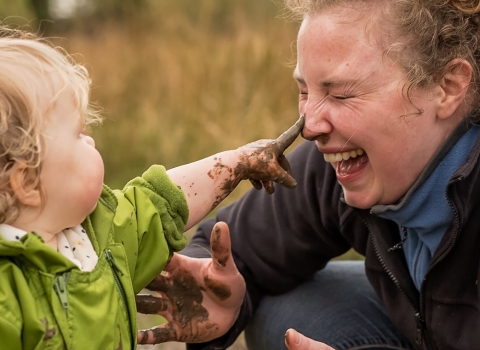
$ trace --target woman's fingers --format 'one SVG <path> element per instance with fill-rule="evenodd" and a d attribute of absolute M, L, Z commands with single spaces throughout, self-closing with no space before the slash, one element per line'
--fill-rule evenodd
<path fill-rule="evenodd" d="M 233 272 L 237 272 L 231 253 L 231 247 L 230 234 L 228 226 L 225 222 L 217 222 L 212 230 L 210 241 L 211 250 L 213 262 L 212 264 L 213 268 L 216 272 L 226 273 Z"/>
<path fill-rule="evenodd" d="M 305 121 L 304 116 L 305 115 L 301 115 L 294 125 L 289 128 L 289 129 L 279 136 L 276 140 L 277 146 L 278 146 L 279 154 L 281 154 L 294 142 L 297 137 L 301 132 L 303 130 Z"/>
<path fill-rule="evenodd" d="M 144 314 L 151 314 L 162 315 L 168 310 L 169 304 L 168 300 L 164 298 L 156 297 L 151 295 L 145 294 L 139 294 L 135 296 L 136 300 L 137 312 Z"/>
<path fill-rule="evenodd" d="M 146 286 L 146 289 L 148 289 L 152 291 L 165 292 L 168 290 L 171 284 L 168 278 L 160 274 Z"/>
<path fill-rule="evenodd" d="M 164 268 L 164 271 L 167 272 L 172 272 L 178 268 L 182 264 L 182 260 L 186 259 L 185 258 L 185 257 L 179 254 L 175 253 L 174 254 L 170 260 Z"/>
<path fill-rule="evenodd" d="M 137 333 L 137 340 L 138 344 L 155 344 L 162 343 L 170 341 L 177 341 L 177 332 L 172 324 L 168 323 L 148 329 L 144 330 L 139 330 Z"/>
<path fill-rule="evenodd" d="M 324 343 L 317 342 L 311 339 L 306 337 L 302 334 L 298 332 L 293 329 L 288 329 L 285 335 L 285 344 L 289 350 L 335 350 Z"/>

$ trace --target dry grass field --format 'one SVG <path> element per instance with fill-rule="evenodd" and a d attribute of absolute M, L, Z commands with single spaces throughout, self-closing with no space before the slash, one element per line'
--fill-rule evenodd
<path fill-rule="evenodd" d="M 104 108 L 106 120 L 103 126 L 93 131 L 106 165 L 106 182 L 118 187 L 153 163 L 163 163 L 167 168 L 193 161 L 222 150 L 236 147 L 259 138 L 275 138 L 297 119 L 297 89 L 291 77 L 294 58 L 294 43 L 297 24 L 277 17 L 281 9 L 267 0 L 264 4 L 247 6 L 239 2 L 206 0 L 193 5 L 188 1 L 174 1 L 152 2 L 151 13 L 142 15 L 143 21 L 111 22 L 86 30 L 71 32 L 63 42 L 70 52 L 78 52 L 92 74 L 94 88 L 92 98 Z"/>

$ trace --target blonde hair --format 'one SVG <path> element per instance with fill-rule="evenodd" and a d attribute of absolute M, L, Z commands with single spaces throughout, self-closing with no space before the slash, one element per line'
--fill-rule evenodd
<path fill-rule="evenodd" d="M 19 209 L 19 204 L 10 186 L 10 174 L 17 164 L 21 164 L 27 167 L 28 175 L 25 180 L 29 186 L 35 186 L 41 190 L 40 175 L 42 160 L 42 131 L 44 126 L 48 121 L 48 111 L 53 107 L 56 101 L 66 90 L 73 91 L 73 97 L 84 125 L 101 121 L 98 110 L 89 103 L 90 85 L 91 81 L 85 67 L 74 62 L 71 56 L 62 49 L 54 46 L 47 41 L 25 31 L 0 26 L 0 223 L 11 223 L 18 217 Z M 45 91 L 52 92 L 47 105 L 40 99 L 45 96 Z"/>
<path fill-rule="evenodd" d="M 379 17 L 387 26 L 383 27 L 389 38 L 387 47 L 383 48 L 385 56 L 395 55 L 395 59 L 403 68 L 409 81 L 408 92 L 417 87 L 427 87 L 440 81 L 449 68 L 449 64 L 455 57 L 469 62 L 473 69 L 472 79 L 470 91 L 473 103 L 479 103 L 480 97 L 477 87 L 480 80 L 480 0 L 285 0 L 286 7 L 295 18 L 302 19 L 330 8 L 347 7 L 358 9 L 363 15 L 374 16 L 369 13 L 378 11 Z"/>

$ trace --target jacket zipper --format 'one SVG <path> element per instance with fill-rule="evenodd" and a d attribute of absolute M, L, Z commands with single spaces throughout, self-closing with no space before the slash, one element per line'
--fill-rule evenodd
<path fill-rule="evenodd" d="M 68 281 L 70 276 L 70 272 L 66 272 L 66 273 L 59 275 L 55 276 L 54 283 L 54 289 L 59 298 L 61 304 L 66 316 L 68 317 L 68 309 L 69 305 L 68 298 L 68 291 L 67 293 Z"/>
<path fill-rule="evenodd" d="M 460 217 L 457 209 L 453 203 L 448 192 L 448 188 L 453 184 L 462 180 L 463 180 L 463 176 L 460 176 L 450 181 L 445 191 L 446 198 L 449 205 L 453 212 L 454 218 L 454 230 L 452 243 L 450 244 L 448 248 L 441 257 L 439 257 L 429 269 L 429 270 L 433 267 L 435 266 L 449 254 L 453 248 L 457 238 L 460 224 Z"/>
<path fill-rule="evenodd" d="M 111 250 L 108 249 L 104 251 L 104 252 L 106 259 L 110 266 L 112 270 L 116 286 L 121 296 L 121 298 L 128 313 L 128 307 L 126 295 L 122 285 L 118 276 L 119 272 L 123 277 L 124 273 L 122 270 L 118 265 L 115 260 L 111 251 Z"/>
<path fill-rule="evenodd" d="M 457 208 L 456 208 L 451 199 L 448 192 L 448 188 L 454 183 L 461 181 L 463 178 L 463 176 L 460 176 L 451 180 L 448 184 L 445 190 L 446 199 L 449 205 L 453 212 L 454 218 L 454 227 L 453 238 L 451 243 L 448 248 L 429 268 L 424 278 L 425 281 L 429 271 L 434 267 L 449 254 L 453 247 L 456 241 L 458 235 L 459 225 L 460 220 Z M 420 293 L 419 306 L 420 304 L 420 310 L 423 310 L 423 293 Z M 417 333 L 418 331 L 418 319 L 417 321 Z M 421 321 L 421 316 L 419 313 L 419 315 Z M 414 315 L 417 317 L 417 314 Z M 422 325 L 423 327 L 423 322 Z"/>
<path fill-rule="evenodd" d="M 418 345 L 422 344 L 423 340 L 423 336 L 422 336 L 424 325 L 424 321 L 422 316 L 420 312 L 415 305 L 407 295 L 402 288 L 398 280 L 390 270 L 385 263 L 379 251 L 376 239 L 372 233 L 369 225 L 366 220 L 362 218 L 363 222 L 367 227 L 370 237 L 371 236 L 374 248 L 375 253 L 382 266 L 382 268 L 386 271 L 388 275 L 402 295 L 403 295 L 412 307 L 414 311 L 415 319 L 417 327 L 416 332 L 415 341 Z"/>
<path fill-rule="evenodd" d="M 124 305 L 125 309 L 127 313 L 129 328 L 132 329 L 130 314 L 128 306 L 126 294 L 118 276 L 118 272 L 122 276 L 125 274 L 116 262 L 112 253 L 110 249 L 106 249 L 104 252 L 105 257 L 111 268 L 116 286 L 118 290 Z M 132 338 L 132 350 L 134 345 Z"/>
<path fill-rule="evenodd" d="M 411 305 L 415 313 L 415 318 L 417 326 L 415 341 L 419 346 L 423 341 L 423 334 L 425 322 L 420 311 L 416 308 L 414 304 L 402 289 L 399 282 L 390 270 L 389 270 L 379 252 L 376 240 L 373 234 L 371 234 L 370 226 L 364 218 L 363 220 L 371 236 L 374 247 L 375 253 L 381 264 L 398 289 L 405 297 Z M 457 208 L 454 205 L 448 193 L 448 189 L 453 183 L 463 180 L 462 175 L 449 182 L 445 191 L 447 201 L 454 214 L 454 233 L 452 242 L 446 252 L 431 265 L 429 269 L 430 270 L 448 255 L 448 253 L 452 250 L 458 236 L 459 222 L 459 216 Z M 423 293 L 420 293 L 419 304 L 420 310 L 423 310 Z"/>

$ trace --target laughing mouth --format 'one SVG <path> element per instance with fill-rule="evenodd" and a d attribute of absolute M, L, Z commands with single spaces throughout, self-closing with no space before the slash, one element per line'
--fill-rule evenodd
<path fill-rule="evenodd" d="M 325 161 L 331 163 L 334 167 L 336 169 L 337 175 L 343 178 L 350 175 L 356 173 L 364 168 L 368 164 L 369 160 L 368 156 L 363 149 L 360 148 L 355 150 L 344 152 L 332 153 L 324 154 Z"/>
<path fill-rule="evenodd" d="M 324 154 L 324 160 L 327 162 L 331 163 L 338 162 L 344 160 L 348 160 L 352 158 L 356 158 L 357 156 L 361 156 L 365 153 L 363 149 L 360 148 L 355 150 L 344 152 L 332 153 Z"/>

